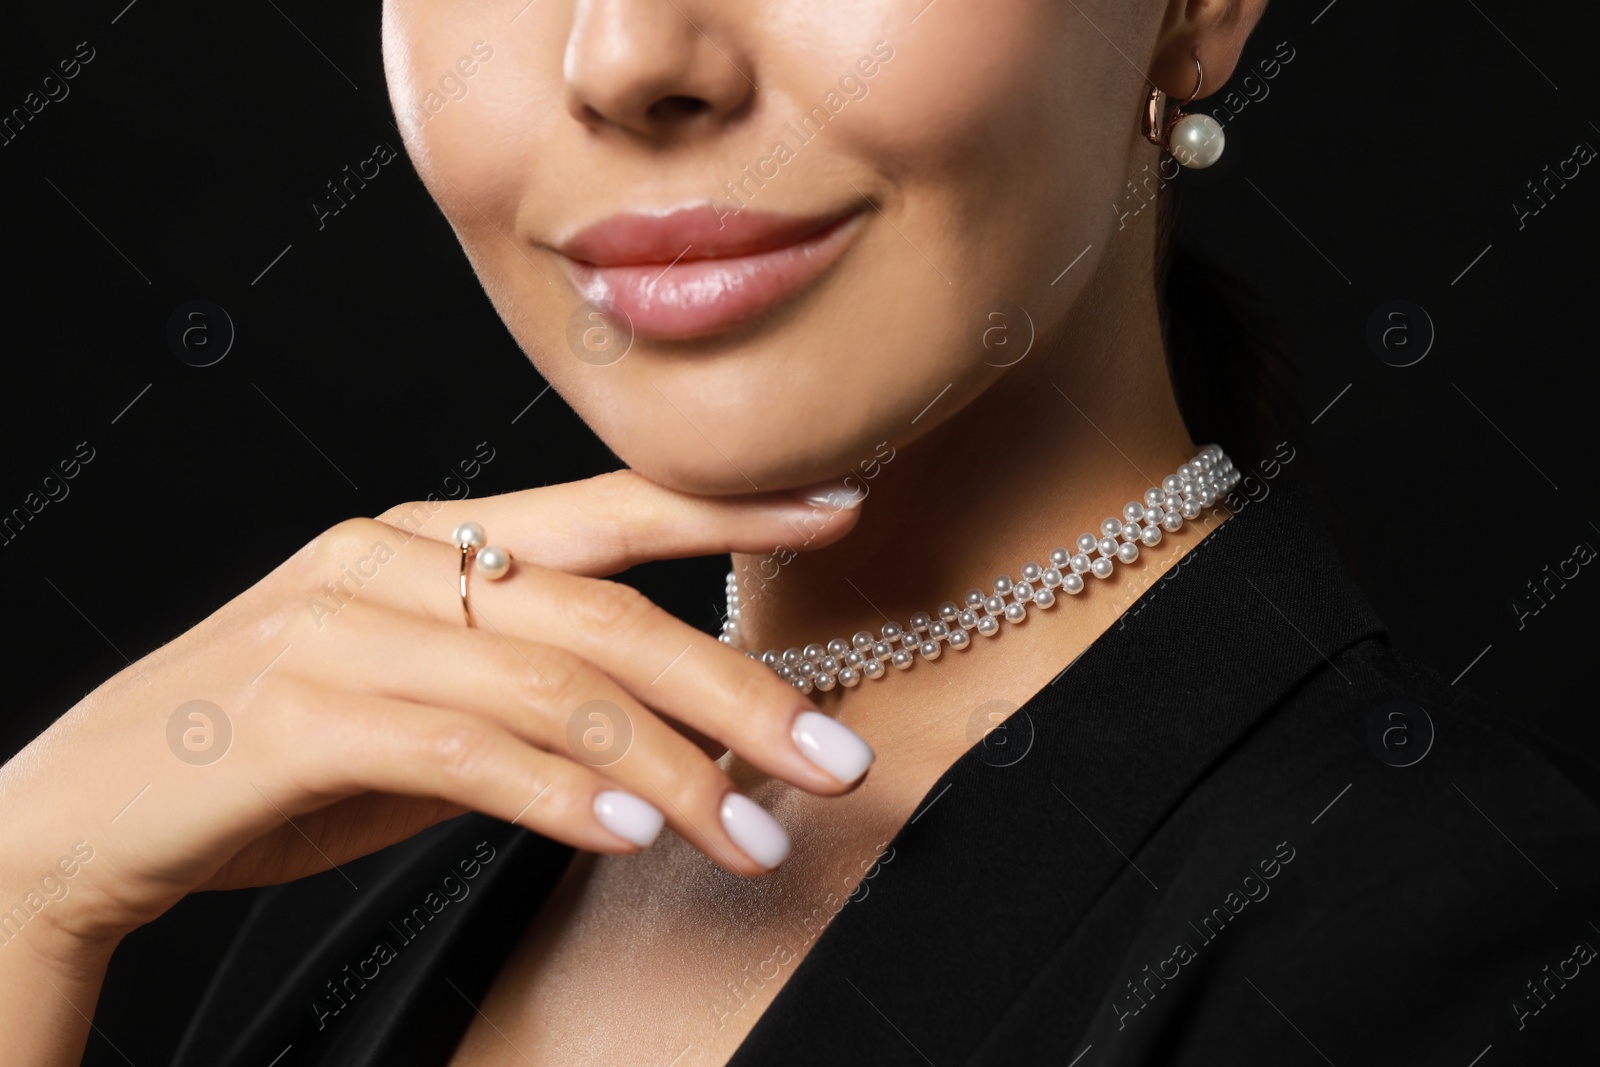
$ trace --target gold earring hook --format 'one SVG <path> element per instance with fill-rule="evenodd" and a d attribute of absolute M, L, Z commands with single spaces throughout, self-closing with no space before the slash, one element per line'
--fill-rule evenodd
<path fill-rule="evenodd" d="M 1188 98 L 1174 108 L 1172 115 L 1163 124 L 1161 114 L 1161 103 L 1162 91 L 1153 84 L 1148 95 L 1143 121 L 1143 133 L 1150 142 L 1162 148 L 1169 148 L 1167 135 L 1171 128 L 1185 114 L 1183 109 L 1196 99 L 1203 85 L 1203 69 L 1200 61 L 1198 46 L 1191 52 L 1197 68 L 1196 85 Z"/>

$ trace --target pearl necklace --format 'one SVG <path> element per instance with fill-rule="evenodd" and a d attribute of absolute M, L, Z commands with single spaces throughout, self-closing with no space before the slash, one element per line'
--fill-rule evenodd
<path fill-rule="evenodd" d="M 745 650 L 803 693 L 852 687 L 887 674 L 886 664 L 898 670 L 910 669 L 918 653 L 925 660 L 937 660 L 945 646 L 961 651 L 972 643 L 971 631 L 989 638 L 1001 632 L 1001 620 L 1016 625 L 1028 618 L 1028 605 L 1045 610 L 1055 604 L 1057 591 L 1076 596 L 1086 587 L 1085 574 L 1101 580 L 1111 577 L 1116 564 L 1132 564 L 1138 559 L 1141 546 L 1150 548 L 1221 499 L 1236 485 L 1242 475 L 1219 447 L 1213 443 L 1145 493 L 1143 502 L 1129 501 L 1120 519 L 1109 517 L 1101 523 L 1099 536 L 1086 532 L 1077 538 L 1075 553 L 1060 547 L 1051 552 L 1049 568 L 1030 561 L 1022 566 L 1018 582 L 1003 574 L 995 579 L 989 595 L 976 588 L 967 592 L 962 605 L 950 600 L 939 606 L 936 617 L 925 612 L 913 614 L 906 628 L 888 621 L 876 637 L 862 629 L 847 642 L 843 638 L 761 653 Z M 740 599 L 736 574 L 729 572 L 726 587 L 727 616 L 718 640 L 740 648 Z"/>

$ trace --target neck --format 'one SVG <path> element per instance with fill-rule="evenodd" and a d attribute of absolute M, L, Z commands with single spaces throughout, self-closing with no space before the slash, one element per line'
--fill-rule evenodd
<path fill-rule="evenodd" d="M 854 478 L 867 492 L 858 526 L 837 544 L 821 550 L 768 557 L 735 556 L 732 569 L 741 576 L 743 646 L 759 652 L 843 638 L 865 629 L 875 634 L 887 620 L 904 625 L 913 612 L 930 611 L 976 587 L 987 591 L 997 574 L 1013 577 L 1030 559 L 1048 566 L 1048 554 L 1111 517 L 1199 450 L 1185 429 L 1168 380 L 1148 257 L 1119 265 L 1115 244 L 1066 319 L 1023 360 L 1006 370 L 980 370 L 1004 376 L 971 404 L 914 440 L 891 441 Z"/>

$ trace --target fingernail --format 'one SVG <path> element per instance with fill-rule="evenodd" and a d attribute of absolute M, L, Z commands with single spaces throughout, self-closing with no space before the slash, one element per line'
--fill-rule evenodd
<path fill-rule="evenodd" d="M 835 778 L 846 784 L 856 781 L 868 768 L 876 757 L 871 747 L 852 730 L 821 712 L 806 709 L 796 717 L 791 734 L 798 748 L 809 760 Z"/>
<path fill-rule="evenodd" d="M 826 507 L 834 511 L 854 509 L 861 504 L 867 494 L 864 487 L 849 477 L 815 484 L 811 486 L 793 490 L 793 494 L 814 507 Z"/>
<path fill-rule="evenodd" d="M 614 790 L 600 792 L 595 798 L 593 807 L 596 818 L 607 829 L 618 836 L 641 847 L 647 847 L 653 843 L 662 827 L 664 820 L 662 813 L 655 807 L 630 793 Z"/>
<path fill-rule="evenodd" d="M 765 810 L 747 797 L 737 792 L 729 792 L 722 802 L 720 814 L 722 823 L 730 838 L 754 861 L 769 869 L 781 864 L 790 851 L 790 839 L 783 827 Z"/>

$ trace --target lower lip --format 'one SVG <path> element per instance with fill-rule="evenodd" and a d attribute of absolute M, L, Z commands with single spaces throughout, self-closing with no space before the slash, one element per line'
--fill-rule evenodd
<path fill-rule="evenodd" d="M 743 256 L 679 261 L 671 265 L 658 264 L 602 267 L 574 261 L 571 266 L 583 298 L 608 313 L 620 313 L 629 320 L 636 336 L 652 339 L 683 339 L 715 334 L 754 319 L 791 298 L 810 285 L 841 256 L 860 227 L 862 216 L 857 214 L 808 239 L 780 248 Z"/>

